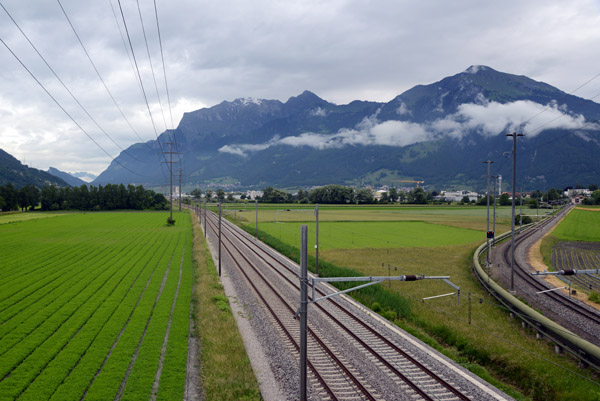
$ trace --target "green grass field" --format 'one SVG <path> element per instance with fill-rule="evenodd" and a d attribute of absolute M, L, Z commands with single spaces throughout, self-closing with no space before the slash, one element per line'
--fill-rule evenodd
<path fill-rule="evenodd" d="M 370 222 L 339 222 L 325 221 L 319 223 L 319 246 L 320 250 L 331 249 L 418 247 L 425 247 L 449 245 L 456 245 L 475 242 L 484 238 L 486 232 L 418 221 L 384 222 L 380 221 Z M 300 243 L 300 226 L 305 223 L 308 227 L 308 236 L 313 242 L 316 237 L 316 224 L 312 222 L 308 223 L 296 222 L 288 222 L 284 223 L 264 223 L 259 226 L 261 230 L 287 243 Z"/>
<path fill-rule="evenodd" d="M 585 241 L 596 242 L 600 241 L 600 211 L 583 210 L 579 209 L 573 209 L 561 222 L 555 229 L 552 234 L 552 235 L 560 240 L 567 241 Z"/>
<path fill-rule="evenodd" d="M 184 213 L 176 215 L 177 225 L 171 228 L 165 225 L 165 213 L 116 213 L 63 214 L 54 218 L 37 219 L 2 225 L 0 229 L 0 277 L 0 400 L 112 400 L 118 395 L 123 399 L 133 400 L 148 399 L 155 390 L 158 400 L 182 400 L 186 373 L 187 347 L 192 286 L 191 250 L 192 236 L 189 214 Z M 161 376 L 157 377 L 159 362 L 163 367 Z"/>
<path fill-rule="evenodd" d="M 45 218 L 60 216 L 66 214 L 65 212 L 54 212 L 50 213 L 42 212 L 7 212 L 5 213 L 0 213 L 0 225 L 9 223 Z"/>

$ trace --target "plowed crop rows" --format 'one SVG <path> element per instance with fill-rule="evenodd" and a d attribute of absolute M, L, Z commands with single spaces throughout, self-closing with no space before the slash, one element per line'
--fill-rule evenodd
<path fill-rule="evenodd" d="M 192 283 L 191 253 L 192 237 L 189 215 L 185 213 L 176 216 L 177 226 L 166 227 L 164 213 L 87 213 L 24 221 L 0 226 L 0 362 L 0 400 L 175 400 L 183 398 L 185 380 Z"/>
<path fill-rule="evenodd" d="M 596 243 L 575 242 L 567 241 L 558 243 L 553 247 L 552 254 L 552 265 L 555 270 L 570 269 L 580 270 L 593 269 L 600 269 L 600 244 Z M 564 277 L 565 280 L 570 280 L 580 289 L 587 291 L 600 291 L 600 275 L 594 274 L 582 274 L 580 275 Z"/>

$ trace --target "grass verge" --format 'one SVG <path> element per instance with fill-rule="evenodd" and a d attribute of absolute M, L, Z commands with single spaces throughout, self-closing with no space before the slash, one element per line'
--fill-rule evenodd
<path fill-rule="evenodd" d="M 202 385 L 206 401 L 237 400 L 246 401 L 262 399 L 257 381 L 253 372 L 234 318 L 225 295 L 212 259 L 199 224 L 196 218 L 192 218 L 194 231 L 194 245 L 193 252 L 195 268 L 195 288 L 194 295 L 196 328 L 201 344 L 200 358 Z"/>

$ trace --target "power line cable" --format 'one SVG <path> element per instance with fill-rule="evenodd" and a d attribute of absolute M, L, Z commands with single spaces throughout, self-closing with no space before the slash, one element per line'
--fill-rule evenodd
<path fill-rule="evenodd" d="M 123 8 L 122 10 L 121 0 L 117 0 L 125 29 L 128 40 L 129 46 L 131 50 L 135 66 L 142 92 L 152 124 L 158 144 L 162 153 L 164 152 L 158 136 L 158 132 L 156 126 L 152 113 L 150 109 L 148 100 L 139 69 L 139 68 L 135 54 L 132 44 L 131 39 L 129 32 L 124 15 Z"/>
<path fill-rule="evenodd" d="M 134 78 L 140 90 L 140 92 L 148 104 L 143 86 L 140 80 L 141 76 L 139 74 L 139 70 L 136 74 L 136 67 L 133 60 L 122 29 L 119 23 L 119 19 L 115 10 L 112 0 L 108 0 L 120 35 L 125 52 L 127 54 L 128 58 Z M 160 162 L 161 155 L 165 161 L 166 160 L 162 151 L 162 147 L 160 142 L 158 139 L 157 131 L 152 118 L 152 115 L 149 110 L 149 113 L 156 136 L 160 151 L 156 153 L 157 159 L 159 160 L 159 164 L 161 168 L 161 173 L 166 181 L 167 177 L 163 168 L 163 164 L 164 163 Z"/>
<path fill-rule="evenodd" d="M 174 125 L 171 105 L 169 91 L 167 81 L 167 77 L 165 64 L 163 51 L 162 40 L 159 21 L 158 13 L 157 9 L 156 0 L 154 0 L 154 5 L 156 21 L 161 57 L 163 68 L 163 72 L 167 97 L 169 109 L 171 123 L 171 127 L 174 128 Z"/>
<path fill-rule="evenodd" d="M 19 25 L 2 3 L 0 1 L 0 6 L 5 12 L 27 41 L 34 50 L 43 61 L 48 68 L 81 109 L 103 134 L 116 146 L 123 152 L 133 159 L 137 161 L 140 161 L 120 146 L 100 125 L 88 111 L 81 103 L 55 71 L 33 43 Z"/>
<path fill-rule="evenodd" d="M 120 25 L 118 17 L 113 5 L 112 0 L 108 0 L 111 7 L 112 12 L 121 38 L 123 46 L 128 57 L 132 72 L 135 80 L 139 88 L 142 93 L 142 88 L 135 70 L 135 67 L 128 47 Z"/>
<path fill-rule="evenodd" d="M 140 0 L 136 0 L 138 12 L 140 19 L 141 26 L 148 57 L 149 63 L 150 68 L 153 79 L 154 84 L 157 95 L 159 105 L 165 126 L 165 131 L 168 127 L 167 126 L 166 120 L 163 109 L 157 84 L 154 70 L 149 49 L 146 33 L 140 6 L 139 1 Z"/>
<path fill-rule="evenodd" d="M 134 128 L 124 113 L 106 84 L 99 71 L 82 41 L 74 26 L 62 4 L 60 0 L 57 0 L 58 3 L 69 24 L 88 59 L 97 75 L 114 104 L 134 134 L 139 138 L 142 143 L 146 143 L 145 139 L 142 139 L 138 132 Z"/>
<path fill-rule="evenodd" d="M 86 136 L 110 158 L 112 162 L 116 162 L 118 164 L 126 170 L 138 176 L 143 177 L 147 177 L 135 172 L 124 165 L 119 161 L 108 153 L 87 131 L 78 123 L 58 101 L 45 87 L 25 65 L 21 60 L 5 42 L 1 37 L 0 41 L 38 84 L 46 93 L 58 106 L 73 122 Z"/>

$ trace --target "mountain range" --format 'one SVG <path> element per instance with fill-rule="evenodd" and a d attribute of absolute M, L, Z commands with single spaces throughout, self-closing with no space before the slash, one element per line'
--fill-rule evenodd
<path fill-rule="evenodd" d="M 517 188 L 540 189 L 600 183 L 600 123 L 600 104 L 568 94 L 550 85 L 522 76 L 500 72 L 486 66 L 472 66 L 464 71 L 431 84 L 415 86 L 386 103 L 357 100 L 345 105 L 332 104 L 308 90 L 286 101 L 244 98 L 185 113 L 176 129 L 165 131 L 156 140 L 132 145 L 118 156 L 91 184 L 98 185 L 109 183 L 140 184 L 152 188 L 169 186 L 169 166 L 173 166 L 175 184 L 181 168 L 184 190 L 196 188 L 261 188 L 270 185 L 282 188 L 295 188 L 329 184 L 407 186 L 400 181 L 420 180 L 430 189 L 485 189 L 487 168 L 483 161 L 492 160 L 492 175 L 503 175 L 503 190 L 509 189 L 512 170 L 512 133 L 525 134 L 517 140 Z"/>
<path fill-rule="evenodd" d="M 18 160 L 0 148 L 0 185 L 5 185 L 10 183 L 16 187 L 20 188 L 26 185 L 33 185 L 40 188 L 46 185 L 53 185 L 61 187 L 69 186 L 66 182 L 60 178 L 46 172 L 24 165 Z"/>
<path fill-rule="evenodd" d="M 47 172 L 52 175 L 60 178 L 68 184 L 73 187 L 78 187 L 87 184 L 87 182 L 78 177 L 73 174 L 61 171 L 53 167 L 50 167 Z M 85 173 L 76 173 L 74 174 L 84 175 L 85 177 Z"/>

